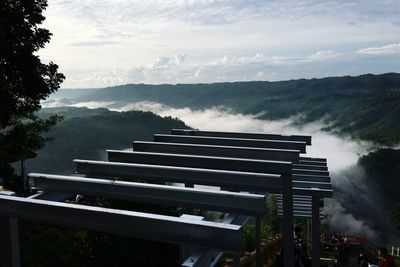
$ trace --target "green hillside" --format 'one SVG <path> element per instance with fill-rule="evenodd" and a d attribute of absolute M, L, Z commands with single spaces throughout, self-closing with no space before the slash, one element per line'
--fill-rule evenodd
<path fill-rule="evenodd" d="M 64 120 L 57 124 L 47 135 L 53 137 L 54 141 L 46 144 L 44 148 L 38 152 L 38 156 L 34 159 L 28 161 L 27 164 L 28 171 L 34 172 L 65 173 L 71 173 L 73 170 L 72 160 L 76 158 L 89 159 L 101 159 L 105 157 L 104 149 L 121 149 L 130 148 L 132 140 L 148 140 L 155 133 L 167 133 L 173 128 L 188 127 L 182 122 L 177 119 L 160 117 L 150 112 L 133 111 L 125 112 L 115 112 L 103 109 L 71 108 L 57 108 L 45 109 L 41 112 L 41 116 L 47 116 L 56 113 L 64 116 Z"/>

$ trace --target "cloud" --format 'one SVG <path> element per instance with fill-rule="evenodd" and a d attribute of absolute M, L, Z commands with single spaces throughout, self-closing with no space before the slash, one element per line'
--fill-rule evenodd
<path fill-rule="evenodd" d="M 358 219 L 349 211 L 341 204 L 341 202 L 335 199 L 326 199 L 325 202 L 325 206 L 322 213 L 326 213 L 330 216 L 328 218 L 332 231 L 336 231 L 351 235 L 358 236 L 363 236 L 368 238 L 371 240 L 377 240 L 378 237 L 376 232 L 369 223 L 362 219 Z"/>
<path fill-rule="evenodd" d="M 336 76 L 359 75 L 367 73 L 377 74 L 397 71 L 400 67 L 400 45 L 392 45 L 379 48 L 362 49 L 346 53 L 329 50 L 322 50 L 303 56 L 266 56 L 260 53 L 254 53 L 253 55 L 229 54 L 218 56 L 202 61 L 196 60 L 196 56 L 191 56 L 191 61 L 187 61 L 188 54 L 175 53 L 170 56 L 165 54 L 145 63 L 132 66 L 126 61 L 116 68 L 104 68 L 100 65 L 107 62 L 99 63 L 100 70 L 88 70 L 82 69 L 70 71 L 62 69 L 62 63 L 60 66 L 67 78 L 63 85 L 64 88 L 83 88 L 104 87 L 130 83 L 149 83 L 153 84 L 168 83 L 174 84 L 179 83 L 201 83 L 222 82 L 264 80 L 273 81 L 306 78 L 320 78 L 330 76 Z M 82 63 L 76 66 L 80 68 L 87 64 L 86 55 L 81 55 Z M 369 59 L 370 55 L 374 55 L 373 65 Z M 106 45 L 95 48 L 109 47 Z M 86 53 L 91 53 L 95 50 L 91 50 Z"/>
<path fill-rule="evenodd" d="M 112 41 L 83 41 L 81 42 L 73 42 L 69 45 L 74 46 L 98 46 L 111 45 L 118 44 L 118 42 Z"/>
<path fill-rule="evenodd" d="M 71 16 L 80 18 L 90 21 L 94 21 L 98 24 L 106 24 L 112 21 L 124 22 L 122 23 L 137 21 L 143 22 L 162 21 L 182 21 L 186 23 L 210 25 L 209 24 L 237 23 L 237 21 L 249 19 L 259 19 L 266 16 L 276 18 L 295 19 L 306 16 L 324 16 L 331 15 L 347 17 L 352 17 L 359 20 L 370 19 L 381 19 L 385 17 L 391 17 L 396 18 L 399 8 L 395 1 L 382 1 L 378 4 L 371 0 L 358 0 L 346 1 L 334 0 L 330 1 L 314 0 L 291 0 L 273 1 L 251 0 L 236 0 L 232 1 L 222 0 L 205 0 L 201 1 L 183 0 L 151 0 L 147 1 L 131 0 L 118 0 L 111 2 L 104 0 L 95 1 L 89 0 L 72 1 L 54 0 L 51 4 L 57 7 L 57 10 L 61 9 Z"/>
<path fill-rule="evenodd" d="M 293 57 L 283 56 L 266 56 L 258 51 L 252 55 L 230 54 L 215 57 L 203 62 L 186 61 L 188 53 L 176 53 L 170 56 L 166 55 L 159 56 L 143 65 L 114 69 L 107 71 L 93 71 L 86 73 L 82 71 L 72 75 L 68 75 L 64 85 L 66 88 L 104 87 L 130 83 L 147 83 L 156 84 L 169 83 L 173 84 L 180 83 L 199 83 L 245 81 L 262 80 L 272 81 L 305 78 L 318 78 L 332 76 L 358 75 L 366 73 L 375 73 L 393 72 L 400 64 L 400 53 L 392 54 L 396 56 L 383 58 L 381 62 L 377 62 L 372 65 L 367 61 L 370 54 L 362 53 L 358 50 L 345 53 L 331 50 L 320 50 L 304 56 Z M 390 49 L 394 51 L 399 46 L 383 46 L 386 50 Z M 379 72 L 373 70 L 379 66 Z M 379 52 L 373 52 L 380 56 Z M 386 55 L 382 53 L 382 57 Z"/>
<path fill-rule="evenodd" d="M 107 108 L 111 106 L 115 103 L 114 102 L 108 101 L 98 101 L 100 102 L 94 101 L 91 101 L 87 102 L 81 102 L 69 105 L 69 106 L 76 107 L 86 107 L 90 109 L 103 108 Z"/>
<path fill-rule="evenodd" d="M 377 55 L 388 54 L 400 54 L 400 43 L 395 43 L 393 44 L 389 44 L 384 46 L 378 47 L 374 47 L 366 48 L 358 50 L 358 53 L 365 54 Z"/>
<path fill-rule="evenodd" d="M 325 202 L 328 204 L 323 209 L 329 213 L 329 223 L 333 231 L 339 231 L 352 234 L 365 236 L 377 244 L 385 244 L 398 242 L 400 238 L 389 219 L 389 214 L 388 205 L 385 196 L 380 187 L 377 180 L 367 176 L 363 168 L 359 165 L 355 165 L 337 172 L 332 175 L 332 183 L 334 187 L 334 198 Z"/>
<path fill-rule="evenodd" d="M 243 56 L 229 55 L 225 55 L 221 58 L 210 62 L 210 65 L 216 65 L 241 64 L 245 64 L 257 62 L 261 62 L 264 58 L 264 57 L 261 53 L 257 53 L 253 56 Z"/>
<path fill-rule="evenodd" d="M 182 64 L 186 59 L 187 58 L 187 54 L 185 53 L 183 54 L 175 54 L 174 56 L 176 64 Z"/>
<path fill-rule="evenodd" d="M 201 130 L 259 132 L 313 135 L 313 145 L 308 148 L 307 154 L 312 157 L 323 157 L 328 158 L 330 170 L 336 172 L 353 165 L 357 162 L 359 155 L 367 152 L 366 148 L 370 146 L 369 143 L 352 141 L 340 137 L 320 130 L 325 126 L 320 122 L 309 123 L 302 126 L 297 126 L 293 124 L 298 117 L 294 117 L 283 120 L 273 121 L 261 120 L 257 114 L 247 114 L 233 113 L 230 109 L 223 107 L 214 107 L 209 109 L 197 110 L 193 110 L 189 108 L 173 108 L 159 103 L 146 101 L 129 104 L 115 110 L 121 111 L 136 110 L 140 110 L 151 111 L 162 116 L 170 116 L 179 118 L 188 125 Z"/>
<path fill-rule="evenodd" d="M 318 51 L 315 53 L 309 56 L 309 59 L 325 59 L 330 58 L 336 55 L 335 54 L 332 50 L 328 50 L 330 51 Z"/>
<path fill-rule="evenodd" d="M 363 61 L 358 58 L 354 61 L 346 59 L 346 55 L 352 55 L 359 48 L 370 47 L 391 43 L 399 30 L 398 23 L 399 5 L 393 0 L 374 1 L 370 0 L 331 1 L 313 0 L 291 0 L 273 1 L 251 0 L 151 0 L 147 1 L 131 0 L 69 0 L 51 0 L 45 14 L 46 19 L 44 26 L 53 33 L 52 40 L 39 55 L 49 61 L 56 62 L 67 77 L 63 88 L 108 86 L 110 81 L 160 83 L 211 82 L 249 80 L 282 80 L 300 78 L 322 77 L 326 75 L 355 75 L 367 72 L 376 73 L 399 70 L 399 64 L 387 58 L 374 58 L 379 64 Z M 136 74 L 121 78 L 111 76 L 115 69 L 123 69 Z M 371 55 L 358 52 L 358 57 Z M 190 63 L 186 60 L 190 54 Z"/>
<path fill-rule="evenodd" d="M 170 63 L 170 58 L 165 56 L 161 56 L 156 59 L 156 60 L 148 62 L 148 67 L 151 69 L 160 69 L 168 67 L 169 61 Z"/>

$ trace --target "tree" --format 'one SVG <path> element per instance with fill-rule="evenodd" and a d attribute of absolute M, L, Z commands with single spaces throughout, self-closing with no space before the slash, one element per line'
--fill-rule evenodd
<path fill-rule="evenodd" d="M 397 203 L 392 207 L 390 215 L 390 219 L 393 224 L 398 231 L 400 231 L 400 203 Z"/>
<path fill-rule="evenodd" d="M 4 185 L 10 184 L 10 178 L 14 177 L 14 170 L 11 164 L 17 161 L 35 157 L 35 151 L 43 147 L 48 138 L 43 137 L 42 133 L 48 131 L 57 121 L 59 117 L 54 116 L 44 120 L 37 116 L 37 112 L 41 107 L 40 101 L 45 99 L 59 88 L 60 83 L 65 79 L 64 75 L 58 72 L 58 66 L 51 62 L 47 64 L 42 63 L 36 52 L 45 46 L 50 40 L 51 34 L 48 30 L 38 27 L 46 18 L 41 14 L 47 6 L 47 0 L 0 0 L 0 7 L 0 177 L 5 178 Z"/>

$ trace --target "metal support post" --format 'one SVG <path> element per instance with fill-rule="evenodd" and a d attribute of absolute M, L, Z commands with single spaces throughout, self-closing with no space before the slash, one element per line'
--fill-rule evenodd
<path fill-rule="evenodd" d="M 307 247 L 309 247 L 310 243 L 310 219 L 307 218 Z"/>
<path fill-rule="evenodd" d="M 260 217 L 256 217 L 256 254 L 256 267 L 261 267 L 262 265 L 261 248 L 261 219 Z"/>
<path fill-rule="evenodd" d="M 20 267 L 20 256 L 19 241 L 18 224 L 18 220 L 15 218 L 0 216 L 0 256 L 1 266 Z"/>
<path fill-rule="evenodd" d="M 293 225 L 293 195 L 292 180 L 292 176 L 284 176 L 282 180 L 283 186 L 282 190 L 283 200 L 283 238 L 284 260 L 284 267 L 294 267 L 294 239 L 293 230 L 294 232 Z"/>
<path fill-rule="evenodd" d="M 192 208 L 185 208 L 185 213 L 190 214 L 194 214 L 194 209 Z M 194 188 L 194 183 L 185 183 L 185 187 L 188 188 Z"/>
<path fill-rule="evenodd" d="M 239 254 L 234 254 L 233 257 L 233 267 L 240 267 L 240 259 L 241 255 Z"/>
<path fill-rule="evenodd" d="M 319 267 L 320 265 L 320 255 L 321 251 L 320 244 L 320 215 L 319 213 L 320 201 L 319 197 L 312 196 L 312 201 L 312 267 Z"/>
<path fill-rule="evenodd" d="M 21 160 L 20 162 L 21 176 L 23 180 L 23 192 L 26 194 L 28 194 L 29 187 L 26 174 L 25 161 L 26 160 Z"/>

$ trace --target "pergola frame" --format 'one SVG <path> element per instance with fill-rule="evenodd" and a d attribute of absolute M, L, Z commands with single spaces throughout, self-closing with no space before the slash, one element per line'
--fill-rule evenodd
<path fill-rule="evenodd" d="M 304 181 L 308 181 L 312 182 L 321 187 L 311 188 L 317 190 L 307 190 L 303 195 L 311 197 L 312 236 L 312 266 L 316 267 L 320 265 L 320 238 L 320 199 L 324 197 L 331 197 L 333 192 L 330 181 L 329 174 L 326 164 L 326 159 L 307 157 L 300 157 L 296 160 L 292 160 L 293 166 L 293 180 L 298 179 Z M 174 135 L 194 136 L 199 137 L 201 136 L 216 137 L 216 141 L 212 144 L 218 144 L 220 138 L 229 138 L 231 143 L 233 138 L 281 140 L 288 140 L 304 142 L 308 145 L 311 145 L 311 137 L 305 136 L 289 136 L 272 134 L 243 133 L 223 132 L 200 131 L 196 130 L 174 129 L 170 132 Z M 292 205 L 292 217 L 303 218 L 309 218 L 311 213 L 297 210 L 294 205 L 293 199 L 291 199 Z M 286 251 L 292 251 L 292 249 L 288 250 L 289 242 L 287 237 L 284 241 L 285 257 L 285 266 L 291 259 L 291 255 L 287 255 Z M 282 205 L 281 215 L 283 216 L 285 225 L 285 209 L 287 210 L 284 199 Z M 207 155 L 220 155 L 216 152 L 212 153 L 203 148 L 201 152 Z M 259 159 L 263 157 L 256 153 L 253 152 L 253 157 Z M 299 193 L 293 188 L 292 194 Z M 169 141 L 164 136 L 163 141 Z M 296 182 L 293 182 L 293 187 L 296 186 Z M 161 151 L 166 152 L 165 147 Z M 290 229 L 286 228 L 288 234 Z M 195 138 L 193 142 L 198 142 Z M 270 155 L 266 156 L 269 160 Z M 155 151 L 153 147 L 151 151 Z M 294 231 L 292 227 L 291 232 Z"/>
<path fill-rule="evenodd" d="M 29 174 L 32 189 L 48 192 L 35 195 L 28 198 L 0 196 L 0 233 L 5 237 L 0 240 L 0 255 L 9 266 L 19 267 L 18 228 L 17 217 L 79 227 L 105 232 L 180 244 L 187 260 L 183 261 L 182 266 L 214 266 L 224 251 L 235 254 L 235 267 L 239 264 L 238 258 L 241 251 L 241 225 L 247 221 L 246 216 L 254 216 L 256 220 L 256 245 L 257 257 L 256 266 L 261 266 L 260 240 L 261 217 L 265 214 L 266 192 L 280 194 L 278 206 L 278 214 L 283 216 L 284 227 L 283 231 L 285 256 L 285 267 L 292 267 L 294 262 L 293 245 L 293 218 L 313 217 L 313 267 L 319 266 L 319 240 L 320 198 L 332 196 L 332 188 L 325 159 L 300 157 L 300 153 L 305 153 L 307 145 L 311 145 L 311 137 L 307 136 L 203 131 L 174 129 L 170 134 L 156 134 L 153 142 L 133 141 L 133 151 L 107 150 L 108 161 L 74 160 L 77 176 L 66 176 L 35 173 Z M 222 211 L 231 213 L 222 223 L 204 221 L 202 217 L 185 215 L 176 217 L 79 205 L 61 202 L 75 194 L 140 202 L 170 205 L 180 207 Z M 188 187 L 142 183 L 143 181 L 162 183 L 174 182 L 183 183 Z M 191 188 L 195 184 L 220 187 L 223 191 L 195 188 Z M 127 221 L 121 226 L 115 227 L 115 222 L 120 220 Z M 163 230 L 150 231 L 157 229 L 163 224 Z M 139 229 L 129 231 L 129 227 Z"/>

